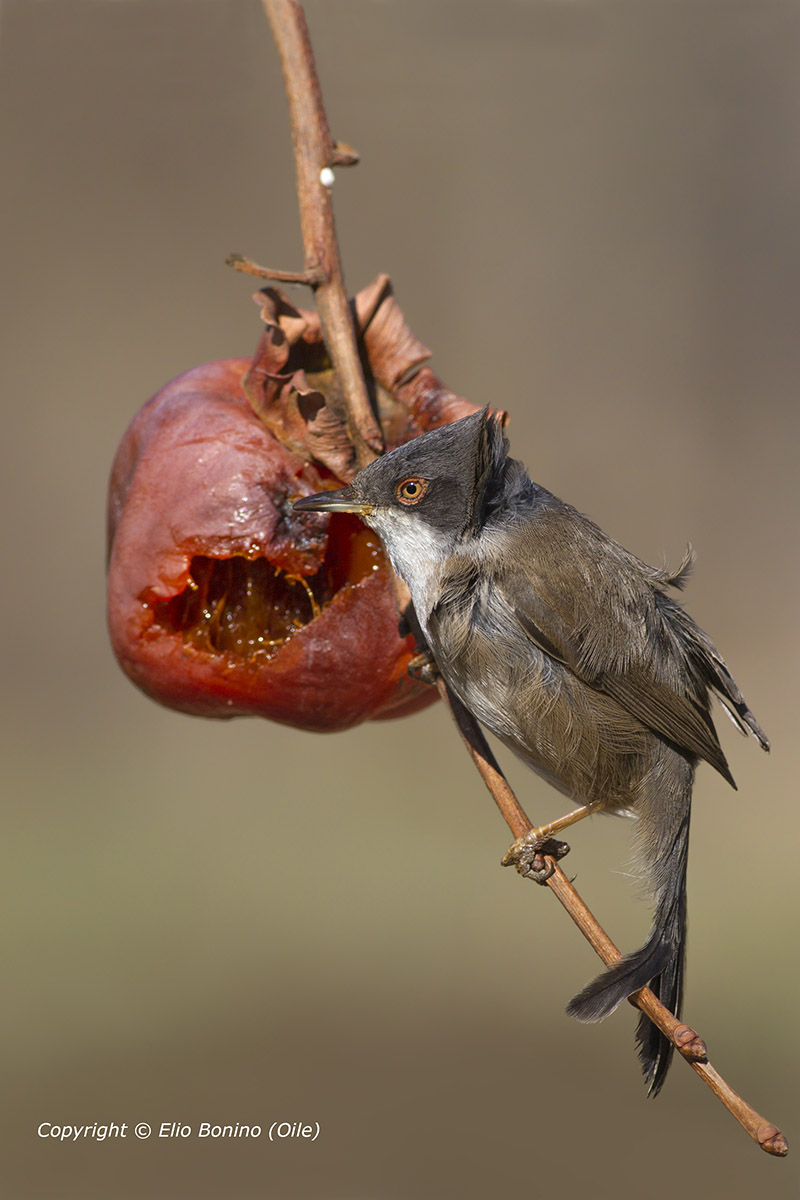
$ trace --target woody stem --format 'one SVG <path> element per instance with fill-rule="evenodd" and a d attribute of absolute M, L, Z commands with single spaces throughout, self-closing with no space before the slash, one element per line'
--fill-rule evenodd
<path fill-rule="evenodd" d="M 706 1045 L 693 1028 L 679 1020 L 664 1007 L 649 988 L 643 988 L 629 998 L 631 1003 L 645 1013 L 690 1064 L 739 1123 L 766 1153 L 782 1157 L 788 1153 L 788 1142 L 778 1128 L 759 1114 L 731 1088 L 707 1060 Z M 477 722 L 440 678 L 437 685 L 441 697 L 448 707 L 471 757 L 515 838 L 525 837 L 533 827 L 505 778 Z M 621 953 L 602 928 L 554 859 L 546 856 L 546 860 L 552 871 L 546 883 L 604 963 L 610 967 L 621 959 Z"/>
<path fill-rule="evenodd" d="M 344 282 L 333 213 L 330 178 L 324 173 L 335 163 L 347 166 L 358 158 L 351 150 L 349 158 L 333 141 L 327 121 L 304 13 L 300 0 L 262 0 L 280 57 L 289 108 L 297 176 L 297 187 L 306 271 L 299 279 L 314 288 L 323 337 L 345 399 L 348 428 L 359 468 L 365 466 L 384 450 L 382 434 L 371 405 L 358 354 L 355 329 Z M 285 278 L 291 272 L 275 273 Z"/>

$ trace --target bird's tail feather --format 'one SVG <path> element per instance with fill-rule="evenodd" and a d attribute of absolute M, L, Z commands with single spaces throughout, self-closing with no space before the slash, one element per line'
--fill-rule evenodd
<path fill-rule="evenodd" d="M 568 1005 L 567 1013 L 581 1021 L 596 1022 L 610 1014 L 632 993 L 649 985 L 659 999 L 676 1017 L 680 1016 L 683 989 L 686 919 L 686 872 L 688 853 L 689 811 L 687 806 L 671 845 L 671 868 L 658 895 L 653 929 L 646 943 L 638 950 L 626 956 L 587 985 Z M 649 1096 L 656 1096 L 663 1085 L 672 1057 L 673 1045 L 643 1013 L 637 1026 L 636 1041 Z"/>

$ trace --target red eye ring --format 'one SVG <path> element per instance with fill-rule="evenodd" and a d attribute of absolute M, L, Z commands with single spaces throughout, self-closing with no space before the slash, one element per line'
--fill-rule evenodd
<path fill-rule="evenodd" d="M 396 490 L 397 498 L 402 505 L 411 506 L 418 504 L 427 492 L 428 484 L 425 479 L 418 477 L 409 477 L 398 484 Z"/>

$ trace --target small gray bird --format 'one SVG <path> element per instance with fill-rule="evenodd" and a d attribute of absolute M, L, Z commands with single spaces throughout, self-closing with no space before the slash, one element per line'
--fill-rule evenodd
<path fill-rule="evenodd" d="M 536 832 L 540 839 L 595 811 L 634 814 L 638 860 L 655 906 L 653 929 L 644 946 L 601 974 L 570 1002 L 567 1012 L 585 1022 L 600 1020 L 638 989 L 649 984 L 664 1005 L 679 1017 L 683 987 L 687 859 L 692 787 L 697 761 L 707 760 L 735 787 L 710 715 L 711 692 L 716 693 L 736 725 L 767 750 L 770 746 L 714 644 L 664 588 L 683 587 L 692 561 L 688 554 L 677 574 L 648 566 L 601 531 L 593 522 L 531 480 L 522 464 L 509 457 L 503 430 L 487 409 L 404 444 L 363 469 L 348 487 L 303 499 L 294 506 L 301 510 L 356 513 L 380 535 L 394 569 L 409 587 L 417 620 L 441 676 L 468 710 L 537 773 L 582 807 Z M 636 1029 L 639 1054 L 651 1096 L 659 1092 L 670 1064 L 672 1045 L 644 1015 Z"/>

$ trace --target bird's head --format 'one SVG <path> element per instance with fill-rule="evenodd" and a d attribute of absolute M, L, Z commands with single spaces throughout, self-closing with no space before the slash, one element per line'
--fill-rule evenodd
<path fill-rule="evenodd" d="M 303 498 L 293 506 L 299 511 L 344 512 L 355 513 L 379 533 L 392 559 L 408 555 L 398 553 L 399 545 L 434 547 L 450 553 L 464 537 L 483 528 L 487 504 L 500 485 L 507 447 L 500 421 L 488 408 L 425 434 L 380 457 L 357 474 L 348 487 Z"/>

